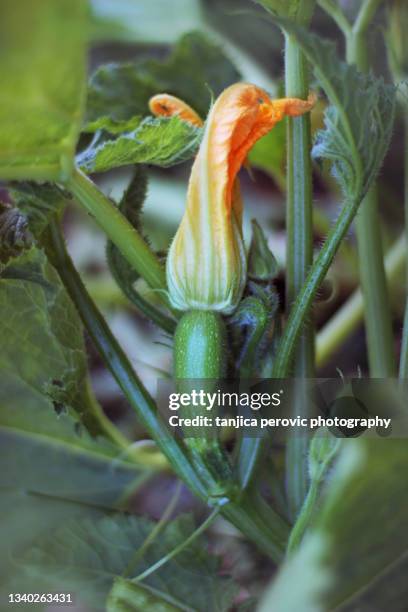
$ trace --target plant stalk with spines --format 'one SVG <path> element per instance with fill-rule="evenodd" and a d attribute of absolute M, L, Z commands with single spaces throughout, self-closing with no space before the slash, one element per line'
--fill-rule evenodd
<path fill-rule="evenodd" d="M 365 197 L 356 220 L 356 227 L 359 261 L 359 269 L 365 308 L 365 320 L 369 366 L 369 372 L 372 377 L 385 377 L 395 375 L 396 368 L 393 343 L 392 324 L 388 290 L 385 272 L 380 223 L 378 209 L 378 194 L 374 185 Z M 346 37 L 346 49 L 347 61 L 354 64 L 361 72 L 368 72 L 370 66 L 368 53 L 367 38 L 368 29 L 381 0 L 366 0 L 363 4 L 357 17 Z"/>
<path fill-rule="evenodd" d="M 309 114 L 299 117 L 287 119 L 287 176 L 286 223 L 287 233 L 286 246 L 286 308 L 288 313 L 302 287 L 313 260 L 313 215 L 312 192 L 311 139 L 310 117 Z M 291 515 L 295 516 L 301 507 L 308 489 L 308 479 L 306 462 L 308 439 L 295 434 L 288 437 L 286 451 L 286 485 Z M 314 376 L 314 328 L 311 314 L 307 324 L 303 328 L 296 350 L 293 374 L 297 379 L 293 410 L 295 415 L 306 416 L 309 411 L 302 388 L 302 379 Z M 307 98 L 309 91 L 309 70 L 306 59 L 296 40 L 289 34 L 285 34 L 285 96 L 290 97 Z M 308 25 L 315 3 L 307 0 L 300 2 L 298 20 L 303 25 Z"/>
<path fill-rule="evenodd" d="M 75 170 L 65 186 L 74 196 L 76 200 L 95 220 L 108 237 L 119 249 L 123 255 L 139 274 L 158 295 L 166 302 L 166 281 L 165 272 L 159 260 L 138 232 L 108 198 L 100 191 L 96 185 L 79 170 Z"/>

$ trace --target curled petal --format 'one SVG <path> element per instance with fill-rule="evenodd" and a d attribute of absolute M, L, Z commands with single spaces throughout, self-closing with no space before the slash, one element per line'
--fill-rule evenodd
<path fill-rule="evenodd" d="M 214 103 L 206 120 L 203 138 L 191 172 L 188 190 L 186 211 L 172 244 L 167 259 L 167 275 L 170 298 L 174 306 L 180 310 L 199 309 L 216 310 L 228 315 L 237 307 L 246 283 L 246 257 L 242 234 L 242 205 L 237 175 L 246 158 L 248 152 L 255 142 L 273 128 L 275 124 L 286 116 L 297 116 L 309 111 L 315 103 L 315 98 L 312 94 L 308 100 L 289 98 L 274 100 L 262 89 L 251 84 L 239 83 L 226 89 Z M 149 105 L 153 113 L 169 116 L 175 113 L 182 119 L 198 126 L 199 117 L 191 108 L 172 96 L 155 96 Z"/>

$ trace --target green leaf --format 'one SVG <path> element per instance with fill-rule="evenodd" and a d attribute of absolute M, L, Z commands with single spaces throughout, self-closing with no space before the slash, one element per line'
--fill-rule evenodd
<path fill-rule="evenodd" d="M 3 0 L 0 27 L 0 37 L 2 48 L 0 59 L 0 71 L 2 75 L 2 84 L 0 96 L 0 179 L 66 180 L 73 168 L 74 152 L 80 128 L 85 76 L 86 1 L 82 0 L 42 0 L 36 3 L 29 0 Z"/>
<path fill-rule="evenodd" d="M 23 382 L 42 394 L 53 396 L 55 391 L 59 402 L 67 402 L 80 413 L 84 413 L 84 408 L 87 404 L 84 391 L 87 374 L 87 365 L 81 324 L 75 309 L 59 280 L 57 275 L 42 252 L 34 247 L 17 258 L 11 261 L 2 274 L 0 299 L 2 348 L 0 363 L 2 370 L 19 376 Z"/>
<path fill-rule="evenodd" d="M 101 436 L 91 436 L 84 424 L 97 434 L 99 426 L 94 420 L 93 405 L 88 389 L 85 351 L 82 336 L 82 327 L 75 310 L 52 267 L 48 264 L 43 253 L 33 247 L 9 261 L 0 278 L 0 295 L 2 350 L 0 356 L 0 437 L 2 467 L 0 478 L 0 536 L 4 553 L 0 562 L 0 574 L 6 583 L 6 591 L 10 592 L 10 580 L 14 575 L 19 587 L 28 587 L 16 573 L 14 565 L 10 566 L 10 559 L 32 544 L 33 540 L 70 517 L 100 514 L 102 508 L 120 508 L 120 496 L 131 483 L 135 491 L 150 473 L 131 461 L 124 450 Z"/>
<path fill-rule="evenodd" d="M 202 23 L 201 6 L 199 0 L 174 0 L 170 3 L 166 0 L 136 0 L 117 0 L 113 3 L 109 0 L 91 0 L 91 35 L 94 40 L 99 41 L 144 42 L 142 43 L 173 44 L 179 36 L 190 30 L 201 27 Z"/>
<path fill-rule="evenodd" d="M 167 59 L 163 61 L 152 59 L 132 63 L 110 64 L 100 67 L 92 76 L 89 82 L 86 120 L 88 124 L 92 122 L 110 119 L 116 122 L 129 120 L 149 114 L 148 103 L 150 97 L 158 93 L 168 93 L 179 97 L 189 104 L 205 118 L 212 98 L 216 96 L 225 88 L 239 79 L 240 75 L 231 62 L 223 53 L 219 46 L 213 43 L 209 38 L 198 32 L 191 32 L 180 39 Z"/>
<path fill-rule="evenodd" d="M 145 163 L 163 167 L 171 166 L 191 158 L 198 148 L 202 130 L 182 121 L 177 116 L 170 119 L 164 118 L 146 118 L 135 131 L 123 134 L 114 140 L 109 140 L 98 146 L 89 148 L 78 155 L 77 160 L 78 166 L 86 172 L 100 172 L 127 165 Z"/>
<path fill-rule="evenodd" d="M 331 104 L 325 111 L 325 131 L 318 131 L 313 151 L 313 157 L 321 159 L 328 159 L 332 165 L 332 172 L 339 184 L 346 199 L 361 200 L 376 177 L 388 148 L 392 131 L 395 106 L 395 87 L 385 84 L 382 78 L 376 78 L 372 73 L 362 74 L 353 66 L 340 61 L 334 44 L 285 20 L 278 20 L 278 22 L 289 35 L 294 36 L 311 64 L 315 75 L 328 97 Z"/>
<path fill-rule="evenodd" d="M 403 610 L 408 594 L 406 578 L 408 541 L 408 516 L 406 512 L 408 501 L 408 490 L 405 484 L 405 476 L 408 466 L 408 451 L 405 439 L 361 438 L 343 441 L 339 460 L 333 470 L 320 512 L 316 518 L 314 526 L 306 536 L 299 550 L 283 568 L 267 593 L 260 610 L 282 612 L 299 609 L 317 612 L 336 609 L 343 612 L 381 610 Z M 296 590 L 289 587 L 296 583 Z"/>
<path fill-rule="evenodd" d="M 134 575 L 141 573 L 184 541 L 194 530 L 194 522 L 190 516 L 181 516 L 167 525 L 145 551 L 142 558 L 138 561 L 135 555 L 153 528 L 155 523 L 143 518 L 116 514 L 96 520 L 73 520 L 66 523 L 32 549 L 21 561 L 20 568 L 26 575 L 46 580 L 50 588 L 58 588 L 77 593 L 81 601 L 88 603 L 98 610 L 105 609 L 106 599 L 116 579 L 126 574 L 129 567 Z M 145 599 L 148 593 L 167 602 L 180 602 L 179 609 L 206 610 L 228 610 L 237 589 L 230 580 L 217 575 L 219 567 L 218 559 L 206 552 L 204 539 L 200 538 L 150 576 L 134 590 L 133 609 L 152 609 L 137 607 L 141 600 L 141 591 L 145 588 Z M 116 581 L 110 597 L 110 606 L 113 597 L 123 583 Z M 109 609 L 118 610 L 123 609 L 118 606 Z M 130 595 L 128 588 L 126 598 Z"/>

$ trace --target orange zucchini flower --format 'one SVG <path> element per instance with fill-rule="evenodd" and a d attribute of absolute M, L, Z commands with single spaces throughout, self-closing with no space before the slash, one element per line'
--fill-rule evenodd
<path fill-rule="evenodd" d="M 174 307 L 182 311 L 195 309 L 214 310 L 226 314 L 233 312 L 241 298 L 246 282 L 246 255 L 242 233 L 242 203 L 237 175 L 246 158 L 248 152 L 255 142 L 273 128 L 275 124 L 286 116 L 297 116 L 310 111 L 316 100 L 312 94 L 307 100 L 292 98 L 272 100 L 265 91 L 251 84 L 237 83 L 223 91 L 211 108 L 205 124 L 203 138 L 192 168 L 188 189 L 186 211 L 170 248 L 167 260 L 167 277 L 170 299 Z M 153 114 L 165 116 L 178 115 L 181 119 L 197 126 L 201 124 L 199 116 L 185 103 L 172 96 L 161 94 L 151 99 L 149 105 Z"/>

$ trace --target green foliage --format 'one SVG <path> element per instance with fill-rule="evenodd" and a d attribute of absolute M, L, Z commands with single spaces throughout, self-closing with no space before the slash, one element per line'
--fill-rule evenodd
<path fill-rule="evenodd" d="M 408 500 L 408 490 L 404 483 L 408 462 L 408 452 L 405 439 L 361 439 L 343 440 L 339 461 L 334 468 L 324 497 L 322 506 L 313 528 L 305 538 L 299 550 L 283 568 L 274 585 L 270 588 L 260 609 L 265 612 L 272 609 L 281 612 L 297 609 L 319 611 L 338 609 L 342 611 L 384 609 L 389 606 L 393 609 L 402 610 L 401 603 L 406 601 L 408 592 L 405 578 L 408 524 L 408 516 L 405 510 Z M 296 583 L 296 590 L 289 587 Z"/>
<path fill-rule="evenodd" d="M 239 80 L 239 74 L 229 59 L 225 57 L 221 49 L 208 38 L 199 32 L 191 32 L 180 39 L 167 59 L 161 61 L 150 59 L 133 63 L 109 64 L 100 67 L 92 76 L 89 83 L 86 119 L 87 123 L 109 119 L 116 121 L 128 121 L 135 117 L 149 115 L 148 102 L 150 97 L 158 93 L 168 93 L 179 97 L 189 104 L 205 118 L 211 101 L 211 96 L 217 96 L 225 87 Z"/>
<path fill-rule="evenodd" d="M 41 394 L 49 395 L 61 403 L 68 403 L 80 412 L 84 412 L 83 399 L 83 390 L 87 375 L 86 358 L 81 325 L 75 309 L 64 290 L 57 275 L 42 252 L 34 247 L 9 263 L 2 274 L 1 284 L 0 305 L 2 314 L 0 328 L 3 340 L 3 349 L 0 363 L 3 370 L 20 377 L 23 384 L 27 384 Z"/>
<path fill-rule="evenodd" d="M 138 128 L 132 132 L 122 134 L 114 140 L 108 140 L 95 147 L 91 146 L 77 156 L 78 166 L 86 172 L 100 172 L 127 165 L 134 164 L 146 163 L 163 167 L 171 166 L 191 158 L 197 150 L 201 136 L 201 130 L 190 125 L 176 117 L 170 119 L 164 118 L 148 118 L 144 119 Z"/>
<path fill-rule="evenodd" d="M 262 170 L 271 176 L 273 180 L 277 183 L 278 187 L 283 190 L 285 185 L 286 134 L 286 129 L 285 122 L 282 121 L 276 124 L 274 128 L 266 135 L 256 142 L 254 146 L 249 153 L 248 158 L 251 165 Z"/>
<path fill-rule="evenodd" d="M 153 592 L 155 600 L 167 605 L 171 602 L 176 609 L 186 610 L 228 610 L 237 589 L 229 579 L 217 576 L 219 565 L 218 560 L 206 552 L 203 538 L 192 543 L 175 557 L 150 576 L 140 586 L 136 583 L 134 588 L 120 579 L 131 566 L 135 576 L 141 573 L 184 541 L 195 530 L 191 516 L 182 516 L 167 524 L 158 538 L 154 540 L 134 566 L 135 555 L 155 525 L 147 519 L 117 514 L 94 520 L 86 519 L 68 521 L 27 553 L 21 561 L 21 569 L 27 575 L 43 581 L 45 576 L 49 588 L 75 592 L 80 600 L 89 604 L 96 610 L 104 609 L 106 599 L 113 585 L 109 600 L 109 610 L 141 610 L 140 604 L 148 598 L 152 602 Z M 121 607 L 120 601 L 123 597 L 124 583 L 127 587 L 126 592 L 127 608 Z"/>
<path fill-rule="evenodd" d="M 30 0 L 13 1 L 3 0 L 2 5 L 2 17 L 0 25 L 0 39 L 2 43 L 0 66 L 2 85 L 0 96 L 0 179 L 20 179 L 65 180 L 72 170 L 74 151 L 80 127 L 85 78 L 85 52 L 86 4 L 84 0 L 44 0 L 34 3 Z"/>
<path fill-rule="evenodd" d="M 279 20 L 279 23 L 290 35 L 294 36 L 311 64 L 315 75 L 328 97 L 331 104 L 325 112 L 325 130 L 318 132 L 313 150 L 313 157 L 330 160 L 333 174 L 340 186 L 346 199 L 361 200 L 377 175 L 389 145 L 393 123 L 395 104 L 395 88 L 385 84 L 381 78 L 376 78 L 372 73 L 366 74 L 359 73 L 355 67 L 339 60 L 334 44 L 286 21 Z"/>
<path fill-rule="evenodd" d="M 0 296 L 2 349 L 0 359 L 0 443 L 2 450 L 2 467 L 0 479 L 1 499 L 0 510 L 2 543 L 4 554 L 0 569 L 5 592 L 12 590 L 26 590 L 28 583 L 9 564 L 9 560 L 31 546 L 32 542 L 73 516 L 95 516 L 104 508 L 119 508 L 121 494 L 131 484 L 135 491 L 150 473 L 131 462 L 123 451 L 100 434 L 100 427 L 94 416 L 94 402 L 88 386 L 85 350 L 80 320 L 56 273 L 41 250 L 31 246 L 9 260 L 0 278 Z"/>
<path fill-rule="evenodd" d="M 239 79 L 239 74 L 230 61 L 223 54 L 220 48 L 199 32 L 192 32 L 181 38 L 168 58 L 163 61 L 150 59 L 133 63 L 111 64 L 100 67 L 92 76 L 89 84 L 85 130 L 89 132 L 102 131 L 77 158 L 78 165 L 87 172 L 98 172 L 125 165 L 139 163 L 147 163 L 164 167 L 173 165 L 192 157 L 196 151 L 201 137 L 201 130 L 181 121 L 176 116 L 170 119 L 146 117 L 149 113 L 148 102 L 153 95 L 165 92 L 179 97 L 188 103 L 205 118 L 213 95 L 217 95 L 226 87 Z"/>

